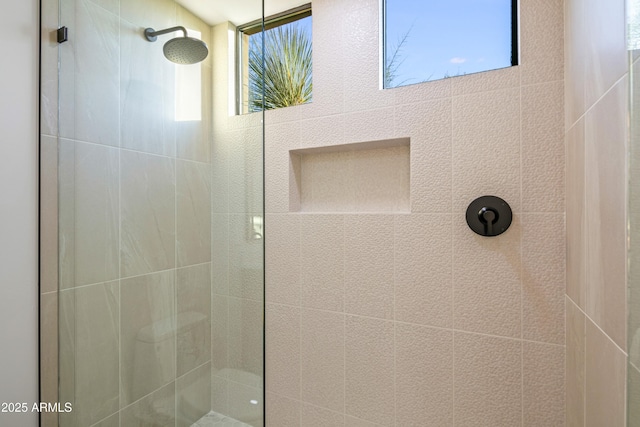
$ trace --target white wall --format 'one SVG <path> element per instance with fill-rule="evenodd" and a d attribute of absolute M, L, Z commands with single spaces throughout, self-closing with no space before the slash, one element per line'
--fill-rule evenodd
<path fill-rule="evenodd" d="M 0 26 L 3 30 L 3 36 L 0 40 L 0 50 L 3 54 L 3 65 L 0 69 L 0 295 L 0 402 L 36 402 L 38 398 L 38 354 L 37 303 L 38 299 L 37 262 L 37 206 L 38 140 L 37 135 L 38 101 L 38 0 L 27 0 L 16 2 L 3 2 L 3 12 L 0 16 Z M 36 426 L 38 421 L 37 413 L 17 414 L 0 413 L 0 426 Z"/>

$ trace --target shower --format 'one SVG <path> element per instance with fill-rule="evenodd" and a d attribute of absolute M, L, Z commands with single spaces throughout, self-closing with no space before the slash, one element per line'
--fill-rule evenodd
<path fill-rule="evenodd" d="M 194 64 L 203 61 L 207 56 L 209 52 L 206 43 L 201 40 L 194 38 L 188 36 L 186 28 L 180 26 L 176 26 L 167 29 L 156 31 L 152 28 L 145 28 L 144 35 L 148 41 L 153 42 L 157 41 L 157 36 L 177 31 L 183 31 L 184 36 L 174 38 L 166 42 L 163 48 L 164 55 L 169 60 L 177 64 Z"/>

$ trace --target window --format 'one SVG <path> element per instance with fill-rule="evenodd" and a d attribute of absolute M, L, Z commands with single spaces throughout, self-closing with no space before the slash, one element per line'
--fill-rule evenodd
<path fill-rule="evenodd" d="M 459 0 L 418 2 L 413 0 L 381 0 L 383 9 L 383 88 L 389 88 L 513 66 L 517 64 L 518 58 L 517 41 L 517 0 Z"/>
<path fill-rule="evenodd" d="M 239 64 L 238 113 L 247 113 L 270 109 L 279 108 L 307 103 L 312 100 L 312 74 L 311 3 L 265 19 L 263 32 L 261 20 L 238 27 Z M 264 42 L 264 73 L 262 50 Z"/>

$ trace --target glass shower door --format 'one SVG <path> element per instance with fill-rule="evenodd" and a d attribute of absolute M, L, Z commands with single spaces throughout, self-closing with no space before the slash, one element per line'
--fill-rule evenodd
<path fill-rule="evenodd" d="M 230 115 L 235 61 L 235 23 L 229 20 L 236 15 L 262 20 L 262 1 L 248 0 L 240 14 L 227 11 L 192 11 L 172 0 L 60 0 L 60 25 L 68 27 L 68 40 L 59 46 L 59 136 L 58 153 L 59 327 L 59 401 L 72 403 L 73 411 L 59 414 L 59 426 L 169 426 L 210 425 L 225 418 L 253 426 L 264 425 L 263 372 L 264 287 L 263 202 L 263 113 L 240 116 Z M 188 58 L 201 43 L 179 39 L 172 45 L 182 51 L 166 56 L 163 47 L 167 41 L 184 36 L 181 29 L 157 36 L 157 41 L 148 41 L 143 32 L 148 26 L 157 31 L 178 26 L 184 27 L 190 37 L 204 41 L 208 47 L 207 59 L 191 65 L 175 64 L 167 58 Z"/>

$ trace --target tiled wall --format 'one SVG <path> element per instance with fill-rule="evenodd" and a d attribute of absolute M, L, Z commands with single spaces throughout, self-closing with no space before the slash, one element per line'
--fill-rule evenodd
<path fill-rule="evenodd" d="M 629 77 L 625 38 L 625 1 L 593 0 L 589 1 L 565 0 L 565 71 L 567 170 L 566 184 L 567 192 L 566 381 L 567 426 L 625 426 L 625 392 L 627 351 L 626 262 L 626 246 L 627 128 Z"/>
<path fill-rule="evenodd" d="M 43 222 L 43 401 L 73 402 L 74 411 L 60 416 L 61 425 L 132 425 L 143 422 L 188 426 L 210 410 L 211 332 L 211 227 L 210 100 L 211 58 L 202 63 L 202 121 L 181 122 L 175 120 L 175 67 L 162 54 L 163 39 L 151 44 L 141 35 L 145 26 L 160 29 L 180 24 L 201 32 L 203 40 L 210 41 L 210 28 L 176 3 L 166 0 L 140 0 L 136 1 L 60 0 L 62 24 L 69 27 L 69 41 L 60 46 L 60 77 L 58 93 L 56 66 L 58 45 L 50 38 L 58 20 L 57 2 L 44 1 L 43 112 Z M 58 300 L 60 309 L 58 362 L 56 345 Z M 44 425 L 57 425 L 54 416 L 44 418 Z M 57 393 L 57 365 L 60 370 L 59 397 Z M 55 108 L 60 100 L 60 119 Z"/>
<path fill-rule="evenodd" d="M 531 426 L 563 425 L 564 419 L 564 305 L 565 261 L 564 203 L 563 0 L 525 0 L 520 5 L 521 66 L 388 90 L 379 90 L 379 0 L 313 1 L 313 103 L 266 112 L 266 348 L 267 426 L 422 426 L 426 425 Z M 290 198 L 290 150 L 398 138 L 410 138 L 410 213 L 298 212 Z M 507 199 L 514 211 L 514 221 L 507 233 L 495 238 L 478 237 L 466 226 L 465 211 L 471 200 L 488 193 Z"/>

